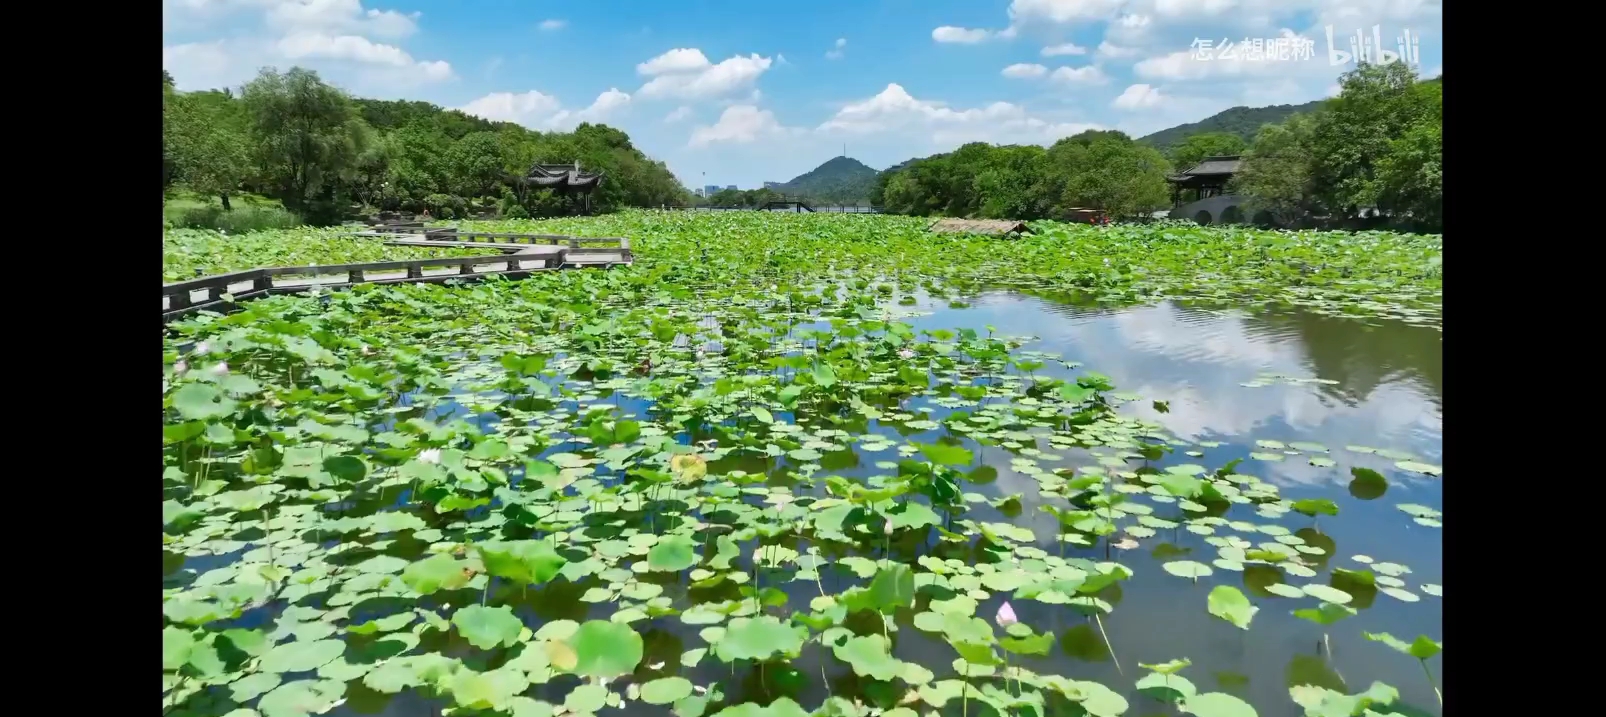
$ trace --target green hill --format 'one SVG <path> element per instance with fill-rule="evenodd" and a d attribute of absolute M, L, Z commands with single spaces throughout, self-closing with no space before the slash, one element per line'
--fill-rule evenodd
<path fill-rule="evenodd" d="M 867 202 L 878 172 L 860 161 L 844 156 L 837 156 L 810 171 L 776 187 L 774 191 L 789 195 L 798 195 L 822 202 L 852 204 Z"/>
<path fill-rule="evenodd" d="M 1169 156 L 1171 149 L 1183 143 L 1190 135 L 1219 132 L 1236 135 L 1247 144 L 1252 142 L 1260 127 L 1266 124 L 1281 123 L 1294 113 L 1308 113 L 1316 110 L 1327 100 L 1323 99 L 1297 105 L 1278 105 L 1254 108 L 1242 106 L 1234 107 L 1197 122 L 1185 124 L 1163 130 L 1138 139 L 1142 143 L 1152 146 Z M 1424 84 L 1440 84 L 1443 75 L 1419 81 Z"/>
<path fill-rule="evenodd" d="M 1249 144 L 1263 125 L 1279 123 L 1296 113 L 1315 111 L 1326 100 L 1317 100 L 1299 105 L 1279 105 L 1255 108 L 1241 106 L 1234 107 L 1202 120 L 1166 129 L 1138 139 L 1141 143 L 1149 145 L 1169 155 L 1170 149 L 1183 143 L 1190 135 L 1219 132 L 1235 135 Z"/>

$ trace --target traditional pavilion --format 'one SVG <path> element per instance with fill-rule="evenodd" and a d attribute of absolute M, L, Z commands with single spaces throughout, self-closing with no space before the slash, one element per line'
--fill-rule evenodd
<path fill-rule="evenodd" d="M 1241 165 L 1241 156 L 1235 155 L 1206 157 L 1198 164 L 1178 174 L 1167 176 L 1166 180 L 1171 184 L 1173 206 L 1180 206 L 1186 203 L 1222 194 L 1228 181 L 1238 172 Z"/>
<path fill-rule="evenodd" d="M 581 170 L 579 161 L 572 164 L 534 164 L 521 183 L 532 189 L 549 189 L 561 194 L 576 195 L 580 197 L 586 212 L 590 212 L 590 195 L 600 184 L 604 176 L 603 172 L 585 172 Z"/>

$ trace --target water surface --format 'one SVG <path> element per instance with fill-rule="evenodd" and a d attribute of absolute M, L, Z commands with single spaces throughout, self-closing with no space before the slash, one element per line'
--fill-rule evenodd
<path fill-rule="evenodd" d="M 1100 682 L 1126 695 L 1133 716 L 1172 712 L 1130 688 L 1146 664 L 1188 657 L 1194 664 L 1182 672 L 1203 691 L 1226 691 L 1244 697 L 1263 715 L 1300 715 L 1288 694 L 1289 684 L 1318 684 L 1353 694 L 1379 679 L 1399 689 L 1405 701 L 1436 714 L 1436 700 L 1416 661 L 1361 637 L 1363 631 L 1388 632 L 1408 641 L 1418 634 L 1441 638 L 1441 599 L 1423 593 L 1421 584 L 1442 584 L 1441 531 L 1416 524 L 1395 506 L 1410 502 L 1442 510 L 1442 479 L 1400 470 L 1392 459 L 1345 446 L 1402 451 L 1427 464 L 1442 464 L 1442 335 L 1438 330 L 1382 320 L 1344 320 L 1295 311 L 1252 312 L 1169 303 L 1117 310 L 1079 307 L 1015 294 L 985 294 L 963 309 L 922 303 L 909 321 L 919 330 L 971 328 L 1003 335 L 1036 337 L 1022 349 L 1052 353 L 1083 365 L 1075 369 L 1050 365 L 1037 373 L 1065 378 L 1090 370 L 1109 376 L 1118 393 L 1138 394 L 1120 410 L 1158 422 L 1187 445 L 1148 465 L 1198 464 L 1212 470 L 1240 458 L 1236 471 L 1274 482 L 1286 499 L 1327 498 L 1339 504 L 1340 515 L 1315 521 L 1293 513 L 1277 522 L 1329 554 L 1317 558 L 1315 578 L 1285 577 L 1266 565 L 1235 572 L 1219 568 L 1196 583 L 1164 573 L 1160 564 L 1183 557 L 1209 564 L 1217 552 L 1201 534 L 1163 529 L 1133 549 L 1108 556 L 1133 569 L 1135 576 L 1102 596 L 1116 608 L 1103 619 L 1114 660 L 1095 624 L 1068 608 L 1026 600 L 1011 602 L 1023 622 L 1058 637 L 1051 655 L 1023 660 L 1035 671 Z M 709 655 L 694 669 L 677 669 L 683 651 L 704 645 L 698 630 L 671 617 L 633 623 L 647 642 L 645 664 L 666 663 L 662 673 L 683 675 L 701 686 L 719 681 L 727 697 L 763 702 L 785 693 L 811 709 L 829 696 L 863 696 L 865 687 L 848 666 L 808 647 L 789 675 L 730 668 Z M 1366 568 L 1357 555 L 1408 566 L 1404 587 L 1421 598 L 1412 604 L 1382 593 L 1356 593 L 1357 615 L 1330 628 L 1332 659 L 1321 652 L 1322 628 L 1291 616 L 1291 609 L 1316 606 L 1315 599 L 1288 600 L 1265 592 L 1266 581 L 1329 583 L 1331 567 Z M 1011 452 L 964 439 L 980 461 L 997 469 L 996 481 L 962 486 L 992 499 L 1019 493 L 1022 510 L 1005 512 L 973 503 L 965 516 L 978 521 L 1009 522 L 1032 529 L 1042 550 L 1056 554 L 1057 520 L 1042 511 L 1037 479 L 1011 469 Z M 552 619 L 606 619 L 615 608 L 579 601 L 593 578 L 576 586 L 564 580 L 504 598 L 532 629 Z M 898 612 L 893 655 L 949 677 L 953 648 L 913 627 L 910 610 Z M 441 702 L 407 693 L 389 699 L 366 690 L 356 681 L 338 714 L 436 715 Z M 1239 586 L 1260 609 L 1246 632 L 1206 612 L 1206 594 L 1218 583 Z M 861 478 L 889 472 L 875 463 L 897 459 L 895 451 L 828 456 L 819 474 Z M 1320 443 L 1327 452 L 1305 450 L 1275 461 L 1251 458 L 1258 440 Z M 812 579 L 781 583 L 791 602 L 771 614 L 804 611 L 818 591 Z M 1384 494 L 1351 488 L 1351 466 L 1371 467 L 1389 478 Z M 866 428 L 897 441 L 935 442 L 948 432 L 896 430 L 873 421 Z M 559 705 L 576 679 L 561 677 L 528 693 Z M 1038 447 L 1063 459 L 1049 467 L 1092 465 L 1089 452 L 1053 448 L 1043 440 Z M 932 545 L 899 542 L 891 547 L 896 560 L 911 563 Z M 699 597 L 677 579 L 664 590 L 681 609 Z M 940 419 L 950 411 L 922 396 L 905 407 Z M 1247 506 L 1234 504 L 1222 517 L 1266 523 Z M 736 467 L 763 472 L 764 461 L 732 458 L 712 473 Z M 1108 547 L 1066 549 L 1065 555 L 1105 560 Z M 828 573 L 822 579 L 826 593 L 837 593 L 853 582 Z M 977 614 L 990 620 L 1007 593 L 981 602 Z M 203 571 L 220 562 L 216 558 L 190 559 L 184 567 Z M 632 702 L 630 714 L 663 714 L 667 710 Z M 643 416 L 649 406 L 626 399 L 620 407 Z M 772 485 L 787 485 L 785 469 L 773 471 Z M 1336 461 L 1331 468 L 1311 464 L 1312 456 Z M 746 566 L 753 549 L 745 545 L 737 564 Z M 957 700 L 944 713 L 960 714 Z M 820 683 L 823 665 L 831 687 Z"/>

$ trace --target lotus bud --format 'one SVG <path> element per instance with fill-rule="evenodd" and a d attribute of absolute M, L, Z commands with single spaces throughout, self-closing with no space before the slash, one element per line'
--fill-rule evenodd
<path fill-rule="evenodd" d="M 211 367 L 210 372 L 214 375 L 220 376 L 228 374 L 228 367 L 225 361 Z"/>
<path fill-rule="evenodd" d="M 996 623 L 1001 627 L 1005 628 L 1019 621 L 1011 605 L 1006 601 L 1000 607 L 996 615 Z"/>
<path fill-rule="evenodd" d="M 188 368 L 186 361 L 180 360 L 173 365 L 173 370 L 175 374 L 183 374 Z"/>
<path fill-rule="evenodd" d="M 421 451 L 416 457 L 420 462 L 430 464 L 439 464 L 442 452 L 437 448 L 432 448 Z"/>

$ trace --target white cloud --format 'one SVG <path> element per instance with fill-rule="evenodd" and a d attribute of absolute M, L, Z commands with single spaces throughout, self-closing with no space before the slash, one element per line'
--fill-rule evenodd
<path fill-rule="evenodd" d="M 657 75 L 640 88 L 638 95 L 650 98 L 669 97 L 685 99 L 698 99 L 720 97 L 751 89 L 759 76 L 769 69 L 773 61 L 756 53 L 749 56 L 734 56 L 714 65 L 706 65 L 707 61 L 700 51 L 691 50 L 695 57 L 685 56 L 674 69 L 663 69 L 663 64 L 655 67 L 653 63 L 663 60 L 675 51 L 638 66 L 638 71 Z M 683 66 L 696 67 L 695 59 L 702 59 L 701 69 L 687 71 L 679 68 Z"/>
<path fill-rule="evenodd" d="M 843 50 L 847 43 L 847 38 L 837 38 L 834 44 L 834 48 L 825 53 L 826 59 L 837 59 L 842 57 L 844 53 Z"/>
<path fill-rule="evenodd" d="M 208 42 L 187 43 L 163 48 L 162 66 L 174 77 L 175 85 L 180 91 L 192 91 L 231 86 L 240 72 L 239 64 L 226 48 L 223 40 Z"/>
<path fill-rule="evenodd" d="M 1044 47 L 1040 54 L 1045 57 L 1049 57 L 1069 55 L 1082 55 L 1087 53 L 1087 48 L 1069 42 Z"/>
<path fill-rule="evenodd" d="M 1013 0 L 1008 11 L 1013 26 L 1023 26 L 1038 22 L 1044 22 L 1052 24 L 1065 24 L 1074 22 L 1110 18 L 1127 0 Z"/>
<path fill-rule="evenodd" d="M 568 130 L 583 122 L 602 122 L 630 103 L 632 96 L 615 88 L 611 88 L 598 95 L 591 105 L 577 110 L 564 109 L 557 98 L 535 90 L 522 93 L 500 92 L 485 95 L 460 108 L 465 113 L 495 121 L 513 122 L 533 129 L 548 130 Z"/>
<path fill-rule="evenodd" d="M 1234 45 L 1236 58 L 1221 58 L 1205 59 L 1196 57 L 1192 50 L 1179 50 L 1141 60 L 1133 66 L 1134 73 L 1140 78 L 1171 81 L 1189 81 L 1231 78 L 1280 79 L 1306 79 L 1327 80 L 1336 75 L 1341 68 L 1332 67 L 1322 58 L 1297 61 L 1272 61 L 1247 59 L 1246 54 Z M 1293 31 L 1284 28 L 1280 33 L 1282 37 L 1298 38 Z"/>
<path fill-rule="evenodd" d="M 299 32 L 283 37 L 275 47 L 283 57 L 293 60 L 312 59 L 325 59 L 391 67 L 417 73 L 416 77 L 425 81 L 439 81 L 453 78 L 450 64 L 443 61 L 417 61 L 407 52 L 396 46 L 378 43 L 356 35 L 335 36 L 314 32 Z"/>
<path fill-rule="evenodd" d="M 567 130 L 583 122 L 601 123 L 607 120 L 619 110 L 629 104 L 631 100 L 630 95 L 615 88 L 611 88 L 598 95 L 591 105 L 583 109 L 574 111 L 563 110 L 554 115 L 548 122 L 549 127 Z"/>
<path fill-rule="evenodd" d="M 1154 0 L 1154 11 L 1159 15 L 1168 19 L 1216 16 L 1240 5 L 1237 0 Z"/>
<path fill-rule="evenodd" d="M 1120 109 L 1133 110 L 1153 107 L 1161 103 L 1164 98 L 1158 89 L 1146 84 L 1133 84 L 1112 102 L 1112 106 Z"/>
<path fill-rule="evenodd" d="M 960 110 L 953 109 L 940 102 L 915 99 L 901 86 L 893 82 L 874 97 L 844 106 L 829 120 L 816 129 L 822 133 L 866 134 L 894 132 L 905 135 L 927 131 L 932 148 L 949 148 L 971 141 L 1048 144 L 1059 138 L 1100 126 L 1087 123 L 1054 122 L 1030 115 L 1023 107 L 1005 102 L 996 102 L 983 107 Z"/>
<path fill-rule="evenodd" d="M 717 143 L 727 143 L 748 144 L 763 138 L 794 133 L 796 130 L 784 127 L 778 122 L 772 112 L 752 105 L 736 105 L 725 108 L 715 125 L 694 127 L 688 145 L 695 148 Z"/>
<path fill-rule="evenodd" d="M 662 74 L 699 71 L 712 66 L 707 57 L 697 48 L 677 48 L 668 51 L 643 63 L 638 64 L 636 68 L 638 73 L 647 76 L 653 76 Z"/>
<path fill-rule="evenodd" d="M 1060 67 L 1054 70 L 1050 77 L 1052 81 L 1069 84 L 1082 84 L 1091 85 L 1102 84 L 1108 81 L 1108 76 L 1095 65 L 1090 65 L 1078 68 Z"/>
<path fill-rule="evenodd" d="M 1100 43 L 1096 51 L 1096 56 L 1102 58 L 1116 59 L 1120 58 L 1129 57 L 1137 54 L 1137 50 L 1113 44 L 1107 41 Z"/>
<path fill-rule="evenodd" d="M 666 123 L 674 123 L 682 121 L 688 118 L 693 114 L 693 110 L 688 106 L 680 106 L 666 115 L 663 121 Z"/>
<path fill-rule="evenodd" d="M 418 12 L 404 13 L 391 10 L 364 9 L 360 0 L 255 0 L 248 4 L 267 5 L 266 19 L 270 26 L 290 32 L 350 33 L 396 39 L 408 37 L 417 31 Z"/>
<path fill-rule="evenodd" d="M 934 29 L 931 34 L 934 41 L 941 43 L 974 44 L 985 41 L 993 34 L 989 31 L 984 29 L 970 29 L 953 26 L 942 26 Z"/>
<path fill-rule="evenodd" d="M 560 110 L 561 104 L 559 99 L 534 90 L 523 93 L 499 92 L 486 95 L 475 100 L 460 108 L 464 113 L 495 121 L 513 122 L 529 127 L 534 127 L 547 120 Z"/>
<path fill-rule="evenodd" d="M 1131 29 L 1135 29 L 1145 27 L 1149 25 L 1151 21 L 1149 17 L 1145 15 L 1135 14 L 1125 14 L 1119 20 L 1119 25 L 1124 28 Z"/>
<path fill-rule="evenodd" d="M 1005 67 L 1001 72 L 1002 76 L 1010 78 L 1035 78 L 1044 76 L 1048 72 L 1048 68 L 1040 64 L 1018 63 Z"/>
<path fill-rule="evenodd" d="M 365 7 L 361 0 L 163 0 L 164 33 L 178 30 L 204 39 L 164 47 L 164 66 L 184 88 L 234 87 L 249 81 L 260 67 L 301 65 L 320 72 L 326 79 L 360 95 L 392 97 L 417 85 L 455 79 L 449 62 L 417 59 L 395 42 L 417 33 L 420 13 Z M 235 15 L 249 14 L 243 26 Z M 228 37 L 219 37 L 227 27 Z"/>
<path fill-rule="evenodd" d="M 567 26 L 567 20 L 555 19 L 546 19 L 539 24 L 539 29 L 545 31 L 554 31 L 562 29 Z"/>

